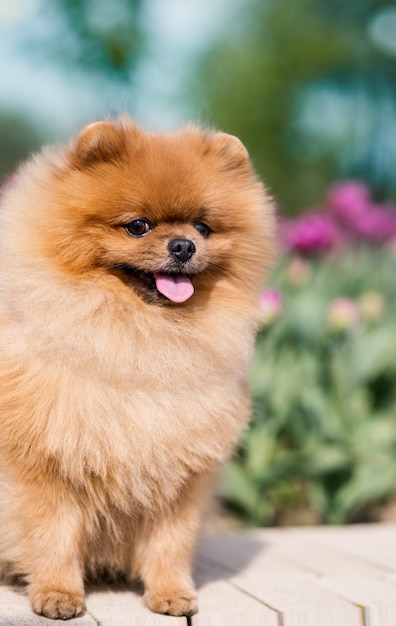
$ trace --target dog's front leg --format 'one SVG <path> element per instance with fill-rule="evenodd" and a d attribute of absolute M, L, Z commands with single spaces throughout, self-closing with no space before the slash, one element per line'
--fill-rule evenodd
<path fill-rule="evenodd" d="M 67 619 L 78 615 L 84 611 L 84 592 L 82 572 L 82 513 L 70 491 L 62 482 L 41 478 L 39 482 L 30 482 L 21 489 L 21 519 L 24 531 L 19 548 L 22 552 L 21 569 L 25 572 L 29 585 L 29 596 L 33 610 L 37 613 L 53 619 Z"/>
<path fill-rule="evenodd" d="M 213 474 L 193 478 L 186 486 L 176 503 L 170 510 L 160 513 L 155 521 L 144 521 L 141 528 L 134 551 L 133 574 L 139 576 L 144 583 L 146 604 L 152 611 L 177 616 L 194 614 L 197 610 L 197 596 L 191 574 L 191 563 L 199 528 L 202 511 L 207 502 L 208 487 L 213 481 Z"/>

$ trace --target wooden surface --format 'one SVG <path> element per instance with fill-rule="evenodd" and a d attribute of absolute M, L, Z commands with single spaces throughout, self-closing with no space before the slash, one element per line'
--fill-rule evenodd
<path fill-rule="evenodd" d="M 140 594 L 127 589 L 110 587 L 87 590 L 87 612 L 82 617 L 66 622 L 71 625 L 132 626 L 396 626 L 396 525 L 366 525 L 342 527 L 323 527 L 292 529 L 270 529 L 209 537 L 202 541 L 196 561 L 195 578 L 199 592 L 199 613 L 190 619 L 169 617 L 153 614 L 144 607 Z M 0 626 L 40 626 L 66 623 L 59 620 L 51 621 L 33 614 L 22 590 L 0 585 Z"/>

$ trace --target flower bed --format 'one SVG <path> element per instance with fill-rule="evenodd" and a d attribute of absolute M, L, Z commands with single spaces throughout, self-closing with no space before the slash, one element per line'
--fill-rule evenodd
<path fill-rule="evenodd" d="M 379 206 L 373 202 L 367 189 L 359 183 L 349 182 L 332 187 L 321 211 L 309 212 L 296 220 L 281 223 L 281 237 L 285 250 L 284 258 L 272 277 L 271 286 L 262 295 L 263 325 L 258 337 L 256 354 L 251 381 L 254 410 L 254 419 L 235 458 L 227 465 L 223 485 L 224 500 L 249 524 L 258 525 L 280 523 L 337 523 L 373 519 L 376 507 L 396 494 L 396 213 L 391 206 Z"/>

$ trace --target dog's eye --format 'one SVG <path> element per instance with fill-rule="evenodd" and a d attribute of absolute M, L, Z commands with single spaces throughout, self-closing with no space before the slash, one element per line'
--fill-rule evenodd
<path fill-rule="evenodd" d="M 198 232 L 204 237 L 206 238 L 208 237 L 210 233 L 210 229 L 208 225 L 202 222 L 198 222 L 200 223 L 195 224 L 195 227 Z"/>
<path fill-rule="evenodd" d="M 147 220 L 143 219 L 136 219 L 126 224 L 124 227 L 128 234 L 135 236 L 142 236 L 146 234 L 152 230 L 152 226 Z"/>

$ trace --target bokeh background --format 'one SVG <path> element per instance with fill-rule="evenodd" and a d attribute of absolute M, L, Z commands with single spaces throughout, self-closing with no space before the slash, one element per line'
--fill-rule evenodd
<path fill-rule="evenodd" d="M 0 0 L 0 178 L 5 182 L 22 160 L 44 143 L 61 141 L 88 122 L 127 111 L 147 128 L 168 130 L 191 119 L 239 135 L 249 150 L 256 168 L 278 202 L 280 259 L 261 298 L 262 319 L 251 382 L 254 418 L 234 459 L 228 464 L 220 490 L 225 509 L 238 523 L 250 525 L 358 522 L 395 519 L 396 504 L 396 3 L 388 0 L 103 0 Z"/>

